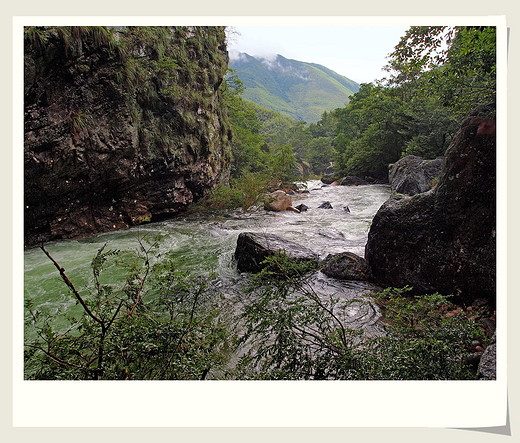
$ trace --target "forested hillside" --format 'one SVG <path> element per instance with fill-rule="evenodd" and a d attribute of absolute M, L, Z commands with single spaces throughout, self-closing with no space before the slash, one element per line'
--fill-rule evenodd
<path fill-rule="evenodd" d="M 389 166 L 403 157 L 411 154 L 431 159 L 443 156 L 463 118 L 474 106 L 494 101 L 496 88 L 495 27 L 411 27 L 389 56 L 388 77 L 375 83 L 362 84 L 359 90 L 349 98 L 349 104 L 322 113 L 319 120 L 307 126 L 301 121 L 285 117 L 248 100 L 251 87 L 267 91 L 266 85 L 279 94 L 289 89 L 289 82 L 284 89 L 275 81 L 274 72 L 267 63 L 244 54 L 242 62 L 229 64 L 240 69 L 230 71 L 223 86 L 234 134 L 232 145 L 233 155 L 231 177 L 237 180 L 245 174 L 251 179 L 255 176 L 263 185 L 259 189 L 264 189 L 268 184 L 288 182 L 303 175 L 323 175 L 326 171 L 332 180 L 340 180 L 346 176 L 354 176 L 356 182 L 387 182 Z M 276 60 L 285 63 L 294 80 L 299 64 L 279 56 Z M 313 64 L 313 69 L 318 69 L 332 76 L 331 71 Z M 330 164 L 334 164 L 334 172 L 327 168 Z"/>
<path fill-rule="evenodd" d="M 475 106 L 495 101 L 496 86 L 495 27 L 411 27 L 390 56 L 387 68 L 390 75 L 378 85 L 363 84 L 347 106 L 336 111 L 338 122 L 334 141 L 335 155 L 335 167 L 338 173 L 385 178 L 388 172 L 388 165 L 409 154 L 433 158 L 443 155 L 463 117 Z"/>
<path fill-rule="evenodd" d="M 359 84 L 321 65 L 288 59 L 280 55 L 270 59 L 253 57 L 245 53 L 241 53 L 230 60 L 230 67 L 237 72 L 245 87 L 243 97 L 266 108 L 274 110 L 297 120 L 308 122 L 315 122 L 320 119 L 323 112 L 339 107 L 343 107 L 348 102 L 351 95 L 359 90 Z"/>

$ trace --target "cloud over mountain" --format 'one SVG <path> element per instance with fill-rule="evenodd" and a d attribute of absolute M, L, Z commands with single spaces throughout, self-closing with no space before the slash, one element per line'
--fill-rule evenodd
<path fill-rule="evenodd" d="M 230 54 L 230 67 L 236 71 L 246 87 L 244 98 L 265 107 L 282 113 L 298 120 L 309 122 L 315 122 L 319 120 L 323 112 L 345 106 L 351 95 L 359 90 L 359 84 L 321 65 L 288 59 L 280 55 L 266 56 L 254 56 L 233 51 Z"/>

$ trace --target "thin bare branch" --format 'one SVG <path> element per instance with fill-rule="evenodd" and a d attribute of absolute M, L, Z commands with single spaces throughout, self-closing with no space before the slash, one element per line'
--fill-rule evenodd
<path fill-rule="evenodd" d="M 59 272 L 65 284 L 69 287 L 76 298 L 82 306 L 86 313 L 95 321 L 100 324 L 103 324 L 103 321 L 91 312 L 91 311 L 84 300 L 74 286 L 65 273 L 65 269 L 61 267 L 47 251 L 42 244 L 40 248 L 53 263 Z"/>

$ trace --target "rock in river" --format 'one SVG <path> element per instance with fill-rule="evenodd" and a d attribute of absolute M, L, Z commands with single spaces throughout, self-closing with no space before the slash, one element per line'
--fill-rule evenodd
<path fill-rule="evenodd" d="M 325 264 L 322 270 L 323 273 L 330 277 L 343 280 L 356 280 L 365 281 L 370 280 L 370 271 L 367 263 L 364 258 L 350 252 L 344 252 L 337 254 L 329 254 L 324 261 Z"/>
<path fill-rule="evenodd" d="M 323 209 L 333 209 L 333 208 L 330 202 L 328 201 L 326 201 L 319 205 L 318 208 Z"/>
<path fill-rule="evenodd" d="M 318 260 L 318 256 L 311 250 L 291 241 L 286 240 L 274 234 L 262 233 L 243 232 L 239 235 L 235 252 L 235 257 L 239 271 L 244 272 L 259 272 L 263 267 L 262 263 L 267 257 L 279 252 L 284 252 L 290 257 L 298 261 Z"/>
<path fill-rule="evenodd" d="M 292 199 L 290 195 L 281 190 L 277 190 L 267 195 L 266 199 L 264 203 L 264 209 L 271 211 L 279 212 L 280 211 L 291 210 L 295 212 L 301 212 L 292 206 Z"/>
<path fill-rule="evenodd" d="M 355 176 L 346 176 L 341 180 L 340 185 L 345 186 L 359 185 L 363 185 L 367 184 L 367 181 L 359 177 Z"/>

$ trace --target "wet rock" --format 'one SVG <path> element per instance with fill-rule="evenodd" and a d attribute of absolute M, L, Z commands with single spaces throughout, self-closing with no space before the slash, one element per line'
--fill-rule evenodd
<path fill-rule="evenodd" d="M 432 160 L 426 160 L 418 156 L 410 155 L 401 159 L 391 166 L 389 173 L 389 179 L 392 190 L 399 193 L 413 195 L 425 192 L 431 189 L 439 178 L 444 164 L 444 159 L 440 158 Z"/>
<path fill-rule="evenodd" d="M 334 209 L 329 201 L 325 201 L 327 202 L 324 202 L 317 207 L 320 209 Z"/>
<path fill-rule="evenodd" d="M 267 195 L 264 204 L 264 209 L 278 212 L 288 210 L 296 210 L 292 206 L 292 197 L 280 189 Z"/>
<path fill-rule="evenodd" d="M 365 281 L 370 280 L 370 273 L 368 265 L 364 258 L 350 252 L 344 252 L 337 254 L 329 254 L 324 261 L 324 266 L 322 270 L 323 273 L 330 277 L 343 280 L 354 280 Z"/>
<path fill-rule="evenodd" d="M 337 181 L 340 182 L 341 180 L 341 178 L 337 173 L 333 172 L 327 172 L 321 177 L 321 181 L 326 184 L 331 184 Z"/>
<path fill-rule="evenodd" d="M 301 204 L 295 207 L 296 210 L 297 208 L 300 212 L 304 212 L 308 210 L 308 208 L 305 204 Z"/>
<path fill-rule="evenodd" d="M 342 232 L 335 228 L 323 228 L 318 231 L 318 235 L 319 235 L 332 239 L 344 239 L 345 237 L 346 236 Z"/>
<path fill-rule="evenodd" d="M 273 234 L 261 233 L 244 232 L 239 235 L 234 256 L 236 260 L 239 271 L 244 272 L 259 272 L 263 267 L 262 262 L 268 257 L 278 252 L 283 252 L 293 259 L 299 261 L 307 261 L 309 260 L 318 261 L 318 256 L 313 251 L 298 244 Z"/>
<path fill-rule="evenodd" d="M 385 202 L 374 217 L 369 233 L 365 251 L 365 256 L 375 280 L 383 285 L 398 287 L 410 285 L 418 292 L 437 292 L 457 295 L 470 301 L 480 297 L 495 303 L 495 209 L 496 205 L 495 168 L 496 137 L 487 128 L 494 123 L 494 104 L 477 108 L 466 118 L 446 153 L 445 165 L 438 185 L 432 190 L 414 196 L 396 195 Z"/>
<path fill-rule="evenodd" d="M 355 176 L 346 176 L 340 181 L 340 185 L 344 186 L 361 185 L 367 184 L 367 181 L 362 178 Z"/>

